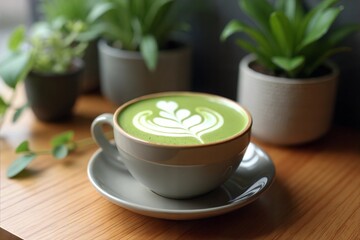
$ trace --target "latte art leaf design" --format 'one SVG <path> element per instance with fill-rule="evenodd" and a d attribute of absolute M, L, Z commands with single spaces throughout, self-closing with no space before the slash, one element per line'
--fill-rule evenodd
<path fill-rule="evenodd" d="M 174 137 L 192 137 L 201 143 L 204 143 L 201 137 L 205 134 L 212 132 L 218 129 L 223 125 L 224 121 L 223 117 L 215 111 L 204 107 L 197 107 L 195 110 L 197 114 L 191 114 L 191 111 L 187 109 L 178 109 L 179 107 L 177 103 L 173 101 L 160 101 L 155 105 L 160 111 L 159 116 L 153 117 L 154 113 L 150 110 L 147 110 L 140 112 L 133 117 L 133 125 L 143 132 L 159 136 Z"/>

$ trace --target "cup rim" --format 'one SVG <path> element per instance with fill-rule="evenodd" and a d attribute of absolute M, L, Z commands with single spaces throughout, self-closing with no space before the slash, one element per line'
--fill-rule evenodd
<path fill-rule="evenodd" d="M 199 148 L 222 144 L 228 142 L 230 142 L 238 138 L 247 134 L 251 129 L 253 122 L 252 116 L 248 110 L 237 102 L 228 98 L 221 96 L 213 94 L 200 92 L 184 91 L 168 91 L 162 92 L 149 94 L 132 99 L 118 107 L 113 115 L 113 119 L 114 127 L 121 132 L 121 134 L 134 141 L 144 144 L 156 147 L 175 148 Z M 221 101 L 225 101 L 234 105 L 235 105 L 243 111 L 244 111 L 248 119 L 246 126 L 239 132 L 229 137 L 222 140 L 201 144 L 188 145 L 184 144 L 171 144 L 151 142 L 141 139 L 128 133 L 122 128 L 118 122 L 118 116 L 123 109 L 132 104 L 136 102 L 152 98 L 160 97 L 169 95 L 188 96 L 201 96 L 220 99 Z"/>

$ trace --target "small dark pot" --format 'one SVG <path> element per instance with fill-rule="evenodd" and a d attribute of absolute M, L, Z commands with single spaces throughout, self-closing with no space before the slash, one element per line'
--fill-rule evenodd
<path fill-rule="evenodd" d="M 81 93 L 89 93 L 95 91 L 100 88 L 99 87 L 100 78 L 99 75 L 99 71 L 98 50 L 97 46 L 98 42 L 97 40 L 92 40 L 89 44 L 85 53 L 84 58 L 83 58 L 86 63 L 81 79 Z"/>
<path fill-rule="evenodd" d="M 29 104 L 36 117 L 41 121 L 52 122 L 65 120 L 72 116 L 72 111 L 79 93 L 81 74 L 84 67 L 84 62 L 78 58 L 74 63 L 73 71 L 62 74 L 41 73 L 31 72 L 25 80 L 25 89 Z"/>

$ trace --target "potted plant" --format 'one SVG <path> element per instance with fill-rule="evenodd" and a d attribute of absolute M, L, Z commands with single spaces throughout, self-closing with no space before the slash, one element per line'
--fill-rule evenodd
<path fill-rule="evenodd" d="M 241 32 L 251 39 L 251 42 L 243 38 L 237 39 L 237 44 L 242 48 L 252 54 L 245 57 L 240 64 L 238 92 L 238 99 L 240 103 L 249 109 L 253 116 L 254 120 L 252 132 L 255 136 L 272 143 L 288 145 L 305 143 L 316 139 L 324 135 L 331 125 L 339 71 L 334 63 L 329 62 L 329 57 L 334 54 L 348 49 L 339 45 L 342 39 L 359 29 L 359 25 L 349 25 L 334 29 L 330 29 L 344 6 L 336 6 L 338 0 L 324 0 L 314 7 L 308 10 L 303 7 L 301 1 L 295 0 L 278 0 L 273 4 L 265 0 L 239 0 L 241 10 L 255 22 L 257 26 L 251 26 L 237 20 L 230 21 L 225 27 L 221 35 L 222 41 L 237 32 Z"/>
<path fill-rule="evenodd" d="M 8 46 L 9 48 L 8 54 L 0 61 L 0 75 L 4 81 L 10 88 L 15 89 L 17 85 L 21 80 L 25 79 L 25 89 L 29 105 L 38 119 L 44 121 L 57 121 L 67 119 L 71 114 L 79 92 L 79 81 L 84 64 L 81 58 L 87 46 L 87 42 L 80 42 L 77 38 L 78 34 L 82 32 L 83 24 L 80 22 L 69 22 L 57 21 L 52 23 L 40 22 L 36 23 L 33 27 L 30 36 L 26 37 L 24 27 L 19 27 L 15 29 L 10 37 Z M 63 27 L 67 29 L 68 34 L 64 35 Z M 10 103 L 3 102 L 5 107 L 10 106 Z"/>
<path fill-rule="evenodd" d="M 60 19 L 64 21 L 73 21 L 71 22 L 80 21 L 83 25 L 83 31 L 78 37 L 84 41 L 89 41 L 89 45 L 86 50 L 84 56 L 84 61 L 87 62 L 82 75 L 81 86 L 82 92 L 90 92 L 99 88 L 99 79 L 98 54 L 97 45 L 99 37 L 104 29 L 104 27 L 101 23 L 97 21 L 100 16 L 110 9 L 111 5 L 107 3 L 99 3 L 94 0 L 78 0 L 74 1 L 64 0 L 48 0 L 40 2 L 40 7 L 44 20 L 48 22 L 53 22 Z"/>
<path fill-rule="evenodd" d="M 104 96 L 116 104 L 120 104 L 130 99 L 149 93 L 170 90 L 185 90 L 189 88 L 190 80 L 190 70 L 191 52 L 189 47 L 176 41 L 172 41 L 172 34 L 184 26 L 179 20 L 178 12 L 174 11 L 175 0 L 155 0 L 153 1 L 141 0 L 134 1 L 130 0 L 105 0 L 105 2 L 112 4 L 112 8 L 103 15 L 101 20 L 106 26 L 103 38 L 99 43 L 101 90 Z"/>

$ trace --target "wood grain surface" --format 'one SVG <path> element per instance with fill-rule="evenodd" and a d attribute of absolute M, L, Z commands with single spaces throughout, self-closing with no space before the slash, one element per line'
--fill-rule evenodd
<path fill-rule="evenodd" d="M 30 164 L 27 170 L 15 179 L 6 179 L 6 169 L 16 157 L 14 150 L 23 139 L 30 139 L 32 148 L 42 149 L 49 147 L 49 139 L 54 135 L 70 129 L 74 130 L 76 140 L 90 136 L 89 128 L 92 120 L 101 113 L 114 111 L 116 107 L 97 94 L 82 96 L 77 103 L 73 120 L 62 123 L 44 123 L 37 121 L 29 109 L 16 125 L 6 119 L 2 129 L 0 142 L 1 146 L 1 205 L 0 220 L 2 231 L 1 239 L 16 239 L 13 235 L 26 239 L 175 239 L 360 239 L 360 131 L 336 126 L 323 138 L 310 144 L 293 147 L 282 147 L 270 145 L 253 138 L 252 140 L 267 152 L 273 160 L 276 167 L 276 178 L 271 188 L 257 200 L 249 205 L 228 214 L 206 219 L 186 221 L 174 221 L 151 218 L 133 213 L 108 201 L 97 193 L 88 180 L 86 170 L 89 159 L 98 148 L 94 145 L 82 150 L 60 161 L 47 156 L 41 157 Z"/>

